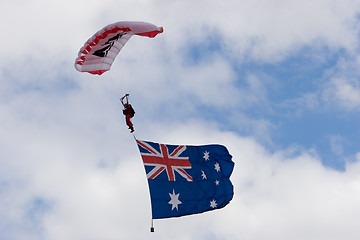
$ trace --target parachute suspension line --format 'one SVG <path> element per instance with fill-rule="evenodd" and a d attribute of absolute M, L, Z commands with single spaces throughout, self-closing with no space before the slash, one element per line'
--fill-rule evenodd
<path fill-rule="evenodd" d="M 123 106 L 124 106 L 124 101 L 123 101 L 125 97 L 126 99 L 126 103 L 128 103 L 128 100 L 129 94 L 125 94 L 121 99 L 120 97 L 120 100 Z"/>

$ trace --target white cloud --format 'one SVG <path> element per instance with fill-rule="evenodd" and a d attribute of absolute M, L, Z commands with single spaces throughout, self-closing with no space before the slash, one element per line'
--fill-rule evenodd
<path fill-rule="evenodd" d="M 322 95 L 322 99 L 330 105 L 337 106 L 347 111 L 358 111 L 360 104 L 360 86 L 359 73 L 360 57 L 351 57 L 347 59 L 339 59 L 336 66 L 327 73 L 326 77 L 328 77 L 329 81 L 325 83 L 325 86 Z"/>
<path fill-rule="evenodd" d="M 324 71 L 323 76 L 319 79 L 312 79 L 313 83 L 317 88 L 314 92 L 304 92 L 299 98 L 288 99 L 278 105 L 280 108 L 293 110 L 289 112 L 291 116 L 300 116 L 306 109 L 314 112 L 318 111 L 337 110 L 348 112 L 357 112 L 360 107 L 360 81 L 358 77 L 360 73 L 359 68 L 360 58 L 356 55 L 354 56 L 348 56 L 346 59 L 342 58 L 337 59 L 336 65 Z"/>
<path fill-rule="evenodd" d="M 195 95 L 203 104 L 208 105 L 213 105 L 219 107 L 230 104 L 237 104 L 237 101 L 233 101 L 237 98 L 241 97 L 241 93 L 234 86 L 234 74 L 228 62 L 221 58 L 213 61 L 211 64 L 203 66 L 202 65 L 198 65 L 184 69 L 184 74 L 178 78 L 178 82 L 180 89 L 187 93 L 191 95 Z"/>
<path fill-rule="evenodd" d="M 225 4 L 215 1 L 198 1 L 194 3 L 183 13 L 184 17 L 178 23 L 173 17 L 180 8 L 190 5 L 188 1 L 175 4 L 162 4 L 158 9 L 165 9 L 160 12 L 158 18 L 163 17 L 170 21 L 169 33 L 174 41 L 177 35 L 173 35 L 174 28 L 170 27 L 175 24 L 182 29 L 188 29 L 186 39 L 200 38 L 201 25 L 194 26 L 190 23 L 195 21 L 213 29 L 214 34 L 223 36 L 229 49 L 233 53 L 232 57 L 243 59 L 245 53 L 251 58 L 272 62 L 282 60 L 290 54 L 298 50 L 304 45 L 325 44 L 332 48 L 343 48 L 350 51 L 356 50 L 356 25 L 354 19 L 359 8 L 359 1 L 333 1 L 329 2 L 320 0 L 307 4 L 302 1 L 289 1 L 285 3 L 281 1 L 229 1 Z"/>
<path fill-rule="evenodd" d="M 347 110 L 358 110 L 360 106 L 360 89 L 359 80 L 357 79 L 345 79 L 335 78 L 330 81 L 328 89 L 325 92 L 325 98 L 326 98 L 331 102 L 342 107 Z"/>
<path fill-rule="evenodd" d="M 360 1 L 332 1 L 318 0 L 309 4 L 296 0 L 284 2 L 280 1 L 229 1 L 225 4 L 215 1 L 186 1 L 171 3 L 164 1 L 106 1 L 98 2 L 94 1 L 60 2 L 51 2 L 38 0 L 34 2 L 20 1 L 7 1 L 2 4 L 2 9 L 12 14 L 6 14 L 1 24 L 3 31 L 8 33 L 10 37 L 3 38 L 3 45 L 8 47 L 4 49 L 3 54 L 20 56 L 30 53 L 39 57 L 52 53 L 67 53 L 69 58 L 71 53 L 79 48 L 92 33 L 109 23 L 127 19 L 148 21 L 164 26 L 166 37 L 170 44 L 179 45 L 198 40 L 207 36 L 204 32 L 204 26 L 210 28 L 212 33 L 222 37 L 233 57 L 242 59 L 245 53 L 252 58 L 269 61 L 280 60 L 304 45 L 320 43 L 330 47 L 341 48 L 352 51 L 357 48 L 356 32 L 357 28 L 355 18 L 360 5 Z M 39 11 L 43 7 L 48 10 Z"/>
<path fill-rule="evenodd" d="M 288 99 L 279 104 L 278 107 L 285 110 L 281 113 L 290 118 L 296 117 L 300 117 L 303 113 L 304 111 L 308 110 L 313 111 L 317 111 L 321 105 L 321 103 L 319 99 L 318 93 L 314 92 L 315 93 L 305 93 L 300 97 L 293 99 Z M 286 111 L 290 111 L 286 114 L 284 114 Z"/>
<path fill-rule="evenodd" d="M 232 178 L 235 188 L 234 200 L 224 209 L 200 215 L 156 222 L 156 232 L 152 235 L 160 239 L 167 239 L 176 232 L 174 239 L 198 238 L 241 239 L 359 239 L 356 223 L 360 215 L 359 161 L 348 163 L 345 173 L 324 168 L 317 157 L 305 150 L 294 156 L 282 151 L 271 154 L 252 138 L 256 135 L 267 135 L 273 124 L 265 119 L 253 121 L 238 110 L 267 103 L 268 86 L 272 84 L 257 75 L 247 75 L 244 86 L 238 87 L 232 60 L 247 57 L 264 61 L 278 61 L 300 48 L 316 41 L 332 49 L 344 49 L 351 53 L 356 47 L 357 39 L 355 14 L 359 8 L 359 1 L 319 1 L 308 3 L 301 1 L 282 2 L 278 1 L 229 1 L 225 4 L 215 1 L 155 1 L 51 1 L 6 1 L 1 3 L 4 14 L 0 26 L 5 34 L 2 38 L 0 105 L 0 238 L 13 239 L 125 239 L 149 237 L 150 207 L 145 175 L 135 143 L 125 127 L 118 98 L 129 91 L 139 110 L 134 118 L 136 133 L 140 138 L 171 143 L 201 144 L 217 142 L 228 146 L 236 164 Z M 112 70 L 100 77 L 77 73 L 72 66 L 79 47 L 98 29 L 111 22 L 128 19 L 149 21 L 164 27 L 166 31 L 154 39 L 135 38 L 130 41 L 116 60 Z M 193 114 L 192 101 L 205 106 L 226 107 L 233 110 L 234 121 L 241 120 L 240 127 L 254 128 L 254 134 L 248 138 L 219 130 L 219 122 L 194 116 L 180 124 L 176 116 Z M 333 74 L 324 97 L 334 96 L 345 107 L 352 110 L 359 106 L 357 79 Z M 199 61 L 196 67 L 184 64 L 185 55 L 181 52 L 188 44 L 206 41 L 209 34 L 216 34 L 220 42 L 222 54 L 215 53 L 209 61 Z M 166 104 L 174 106 L 167 121 L 154 120 L 154 116 Z M 298 101 L 315 108 L 319 102 L 310 93 Z M 341 153 L 338 139 L 333 139 L 333 151 Z"/>

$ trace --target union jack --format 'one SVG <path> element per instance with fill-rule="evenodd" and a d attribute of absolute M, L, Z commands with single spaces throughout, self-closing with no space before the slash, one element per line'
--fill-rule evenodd
<path fill-rule="evenodd" d="M 154 166 L 147 174 L 147 179 L 153 179 L 160 175 L 165 169 L 169 181 L 176 181 L 175 176 L 175 172 L 190 182 L 194 180 L 184 169 L 191 169 L 191 164 L 188 157 L 180 157 L 181 153 L 182 153 L 186 150 L 186 146 L 181 145 L 177 146 L 170 154 L 168 147 L 164 144 L 159 144 L 160 152 L 148 143 L 144 141 L 137 140 L 137 144 L 143 148 L 147 150 L 147 152 L 140 152 L 145 166 Z"/>

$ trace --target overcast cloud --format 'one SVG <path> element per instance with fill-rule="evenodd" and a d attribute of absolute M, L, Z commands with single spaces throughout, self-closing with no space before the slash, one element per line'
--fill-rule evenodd
<path fill-rule="evenodd" d="M 15 240 L 31 239 L 62 240 L 162 239 L 235 239 L 318 240 L 359 239 L 358 220 L 360 216 L 360 139 L 359 26 L 360 0 L 270 1 L 212 1 L 168 1 L 162 0 L 86 1 L 6 0 L 1 2 L 2 49 L 0 61 L 0 239 Z M 151 216 L 149 193 L 144 169 L 133 137 L 125 126 L 119 98 L 128 92 L 136 113 L 134 120 L 136 138 L 174 144 L 197 144 L 218 143 L 227 146 L 235 163 L 232 179 L 235 193 L 233 200 L 223 209 L 194 216 L 155 221 L 155 233 L 149 233 Z M 77 72 L 73 65 L 79 49 L 90 36 L 105 25 L 122 20 L 146 21 L 164 27 L 165 32 L 152 39 L 134 36 L 121 51 L 110 71 L 100 76 Z"/>

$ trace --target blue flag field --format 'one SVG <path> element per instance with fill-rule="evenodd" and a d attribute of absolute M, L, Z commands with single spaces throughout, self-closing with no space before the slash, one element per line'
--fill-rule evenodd
<path fill-rule="evenodd" d="M 227 205 L 233 197 L 233 185 L 229 179 L 234 167 L 234 163 L 230 154 L 225 146 L 213 144 L 213 145 L 192 146 L 182 145 L 172 145 L 156 143 L 146 141 L 136 140 L 144 163 L 145 170 L 147 175 L 152 207 L 152 215 L 153 219 L 176 217 L 204 212 L 221 208 Z"/>

